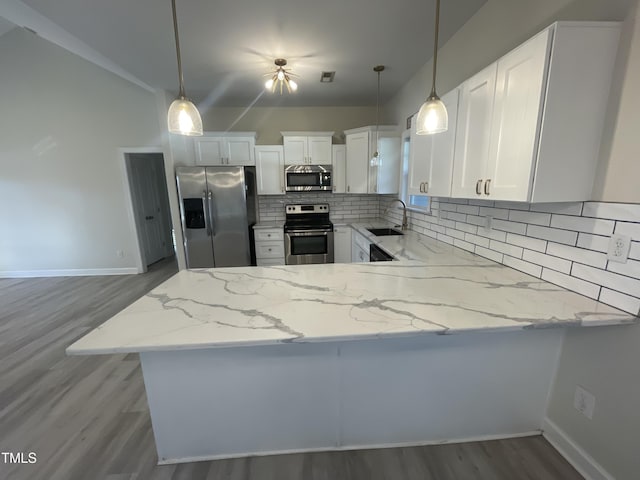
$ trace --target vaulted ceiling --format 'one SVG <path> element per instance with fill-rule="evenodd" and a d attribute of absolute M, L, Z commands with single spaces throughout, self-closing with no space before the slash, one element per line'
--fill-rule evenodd
<path fill-rule="evenodd" d="M 382 64 L 388 68 L 382 75 L 382 101 L 390 98 L 432 55 L 435 0 L 177 0 L 179 29 L 187 94 L 197 102 L 217 106 L 278 105 L 286 106 L 349 105 L 375 105 L 376 83 L 375 65 Z M 25 5 L 63 29 L 79 41 L 149 86 L 176 93 L 178 84 L 170 0 L 55 0 L 22 0 Z M 441 10 L 441 44 L 445 43 L 487 0 L 443 0 Z M 286 58 L 292 71 L 299 76 L 299 91 L 294 95 L 267 94 L 264 90 L 264 74 L 273 69 L 274 58 Z M 329 84 L 320 82 L 321 71 L 335 71 L 335 81 Z"/>

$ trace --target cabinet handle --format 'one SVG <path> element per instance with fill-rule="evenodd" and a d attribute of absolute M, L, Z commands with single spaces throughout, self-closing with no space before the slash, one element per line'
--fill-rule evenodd
<path fill-rule="evenodd" d="M 484 186 L 484 191 L 485 195 L 490 195 L 490 185 L 491 179 L 487 179 Z"/>
<path fill-rule="evenodd" d="M 428 193 L 429 186 L 428 182 L 424 182 L 424 193 Z"/>
<path fill-rule="evenodd" d="M 350 192 L 350 186 L 347 186 L 347 192 Z"/>
<path fill-rule="evenodd" d="M 477 195 L 481 195 L 481 191 L 482 179 L 479 179 L 476 184 L 476 191 Z"/>
<path fill-rule="evenodd" d="M 334 185 L 332 190 L 335 192 L 336 190 L 336 186 Z"/>
<path fill-rule="evenodd" d="M 419 192 L 422 193 L 423 191 L 423 184 L 424 186 L 423 182 L 420 183 Z"/>
<path fill-rule="evenodd" d="M 374 185 L 374 193 L 377 193 L 377 185 Z"/>
<path fill-rule="evenodd" d="M 268 237 L 271 237 L 271 234 L 267 234 Z"/>

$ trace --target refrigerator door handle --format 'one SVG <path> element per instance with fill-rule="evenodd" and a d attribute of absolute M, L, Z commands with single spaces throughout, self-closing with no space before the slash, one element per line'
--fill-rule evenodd
<path fill-rule="evenodd" d="M 208 208 L 207 195 L 207 191 L 203 189 L 202 196 L 202 202 L 204 213 L 204 218 L 206 229 L 207 236 L 211 236 L 211 230 L 209 218 Z"/>
<path fill-rule="evenodd" d="M 213 201 L 213 195 L 211 191 L 209 189 L 208 194 L 208 208 L 209 222 L 212 236 L 215 236 L 216 233 L 215 228 L 215 224 L 213 210 L 214 206 Z"/>

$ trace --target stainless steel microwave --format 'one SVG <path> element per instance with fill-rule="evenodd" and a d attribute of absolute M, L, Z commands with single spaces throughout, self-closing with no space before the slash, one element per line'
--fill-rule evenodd
<path fill-rule="evenodd" d="M 285 189 L 288 192 L 317 191 L 332 191 L 333 187 L 332 182 L 332 165 L 289 165 L 284 167 Z"/>

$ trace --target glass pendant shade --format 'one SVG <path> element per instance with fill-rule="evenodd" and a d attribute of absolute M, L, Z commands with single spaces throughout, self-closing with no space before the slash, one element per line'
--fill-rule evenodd
<path fill-rule="evenodd" d="M 168 129 L 170 133 L 191 136 L 199 136 L 203 135 L 202 121 L 199 113 L 195 105 L 190 101 L 182 96 L 173 101 L 168 110 Z"/>
<path fill-rule="evenodd" d="M 426 135 L 440 133 L 447 131 L 448 127 L 448 116 L 446 107 L 442 101 L 436 96 L 430 96 L 424 104 L 421 107 L 418 113 L 416 123 L 416 133 L 419 135 Z"/>

